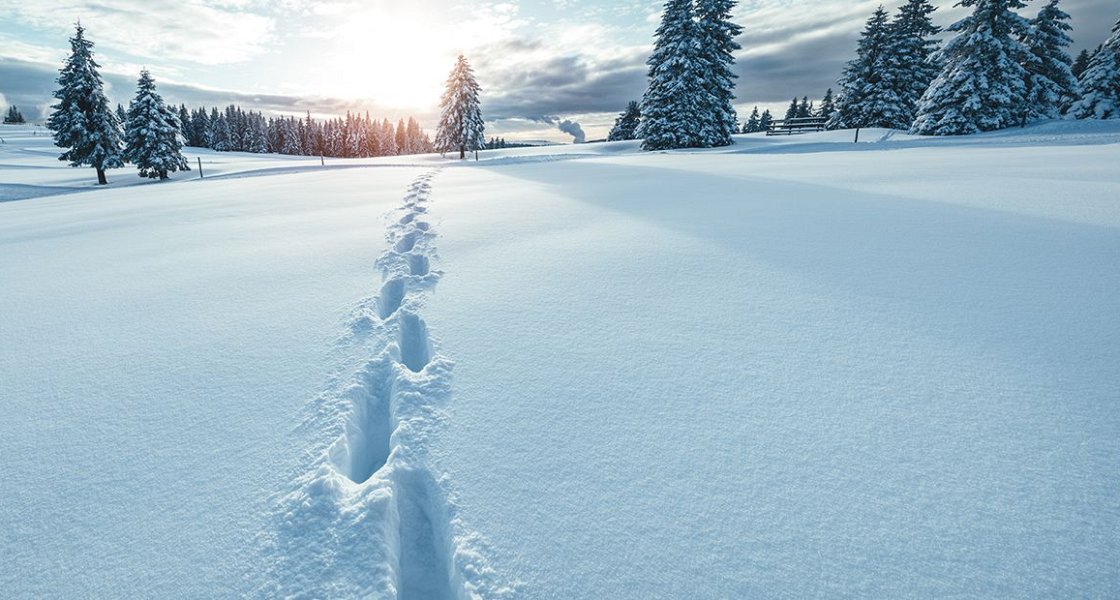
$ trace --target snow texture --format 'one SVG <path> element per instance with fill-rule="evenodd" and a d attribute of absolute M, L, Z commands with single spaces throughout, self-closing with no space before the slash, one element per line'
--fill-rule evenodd
<path fill-rule="evenodd" d="M 484 151 L 478 164 L 427 156 L 327 161 L 185 150 L 207 173 L 175 173 L 166 185 L 129 177 L 98 188 L 83 170 L 61 167 L 48 137 L 28 125 L 0 130 L 0 369 L 6 418 L 0 420 L 0 587 L 6 597 L 680 598 L 1120 597 L 1120 297 L 1119 121 L 1049 121 L 1025 127 L 964 137 L 922 137 L 893 130 L 833 131 L 786 138 L 742 134 L 726 149 L 646 153 L 637 141 Z"/>

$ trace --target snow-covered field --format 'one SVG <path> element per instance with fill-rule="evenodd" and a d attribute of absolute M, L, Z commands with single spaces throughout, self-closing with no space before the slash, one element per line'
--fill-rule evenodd
<path fill-rule="evenodd" d="M 110 189 L 93 189 L 93 170 L 62 167 L 49 140 L 26 129 L 0 127 L 0 479 L 0 589 L 3 597 L 115 597 L 632 598 L 1120 597 L 1120 122 L 1051 124 L 960 139 L 927 139 L 880 131 L 822 133 L 791 138 L 740 137 L 729 150 L 643 154 L 627 143 L 497 151 L 467 165 L 433 156 L 357 161 L 189 152 L 205 169 L 150 183 L 129 170 L 109 171 Z"/>

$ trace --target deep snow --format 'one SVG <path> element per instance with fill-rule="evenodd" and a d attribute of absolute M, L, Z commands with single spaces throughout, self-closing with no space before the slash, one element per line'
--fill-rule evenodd
<path fill-rule="evenodd" d="M 927 139 L 881 131 L 824 133 L 791 138 L 742 137 L 728 150 L 642 154 L 628 142 L 487 152 L 477 165 L 424 157 L 348 162 L 201 152 L 208 178 L 151 184 L 127 170 L 109 172 L 115 189 L 89 191 L 90 171 L 61 168 L 44 140 L 0 127 L 0 232 L 0 368 L 6 418 L 0 421 L 0 588 L 13 597 L 298 595 L 420 598 L 1109 597 L 1120 595 L 1120 216 L 1120 123 L 1057 123 L 958 139 Z"/>

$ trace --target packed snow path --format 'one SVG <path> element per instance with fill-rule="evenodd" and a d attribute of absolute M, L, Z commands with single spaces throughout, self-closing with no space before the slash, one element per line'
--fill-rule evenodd
<path fill-rule="evenodd" d="M 421 311 L 425 295 L 430 292 L 442 273 L 432 270 L 435 234 L 427 214 L 434 170 L 413 181 L 401 207 L 391 213 L 387 236 L 390 246 L 377 261 L 382 281 L 378 291 L 356 310 L 345 344 L 365 348 L 372 356 L 350 380 L 334 386 L 314 403 L 306 427 L 336 431 L 336 438 L 317 454 L 306 473 L 296 478 L 293 490 L 279 498 L 276 536 L 269 544 L 274 552 L 265 560 L 273 569 L 269 582 L 260 590 L 262 596 L 297 594 L 318 597 L 372 597 L 406 600 L 445 600 L 480 597 L 501 598 L 514 590 L 497 583 L 496 573 L 485 562 L 480 539 L 456 519 L 446 482 L 433 471 L 426 452 L 445 417 L 442 408 L 448 398 L 452 361 L 435 353 Z"/>

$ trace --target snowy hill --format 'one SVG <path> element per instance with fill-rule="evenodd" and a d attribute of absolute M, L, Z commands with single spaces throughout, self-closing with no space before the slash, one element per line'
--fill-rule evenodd
<path fill-rule="evenodd" d="M 882 130 L 828 132 L 787 138 L 741 135 L 730 149 L 641 153 L 632 141 L 490 151 L 468 164 L 429 156 L 344 161 L 187 150 L 193 171 L 153 184 L 128 169 L 109 171 L 110 189 L 95 188 L 91 169 L 65 169 L 47 138 L 26 127 L 0 125 L 0 379 L 6 415 L 0 422 L 0 587 L 6 597 L 200 597 L 553 598 L 1114 597 L 1120 595 L 1120 268 L 1120 122 L 1054 122 L 963 138 L 923 138 Z"/>

